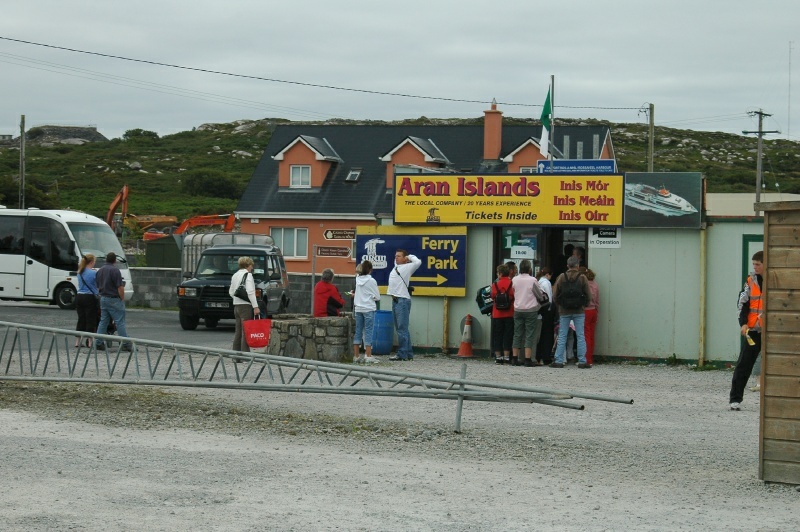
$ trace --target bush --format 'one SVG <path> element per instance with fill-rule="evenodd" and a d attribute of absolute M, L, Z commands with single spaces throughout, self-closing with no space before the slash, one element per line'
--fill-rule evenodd
<path fill-rule="evenodd" d="M 155 132 L 138 128 L 136 129 L 127 130 L 123 135 L 122 139 L 125 141 L 130 141 L 142 143 L 155 144 L 159 139 L 159 135 Z"/>
<path fill-rule="evenodd" d="M 202 169 L 188 172 L 184 175 L 182 183 L 183 191 L 193 196 L 201 196 L 234 199 L 239 199 L 242 191 L 241 185 L 234 178 L 219 170 L 211 169 Z"/>

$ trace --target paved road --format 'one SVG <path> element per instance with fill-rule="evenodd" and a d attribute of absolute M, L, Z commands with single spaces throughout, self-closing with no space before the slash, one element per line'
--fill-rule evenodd
<path fill-rule="evenodd" d="M 231 348 L 233 333 L 233 320 L 225 320 L 214 329 L 206 329 L 202 324 L 194 331 L 184 331 L 180 325 L 177 311 L 142 309 L 127 309 L 126 322 L 129 336 L 136 338 L 167 342 L 223 348 L 227 349 Z M 71 330 L 75 329 L 77 318 L 75 311 L 63 310 L 55 306 L 26 302 L 18 302 L 0 301 L 0 321 L 4 321 Z"/>

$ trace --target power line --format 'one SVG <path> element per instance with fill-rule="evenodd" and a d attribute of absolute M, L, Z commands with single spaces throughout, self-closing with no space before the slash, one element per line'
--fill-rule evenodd
<path fill-rule="evenodd" d="M 235 106 L 282 112 L 287 112 L 313 119 L 321 117 L 332 118 L 334 115 L 290 107 L 271 104 L 226 96 L 168 85 L 144 81 L 126 77 L 112 75 L 85 69 L 63 65 L 46 61 L 33 59 L 22 56 L 0 52 L 0 57 L 6 57 L 13 60 L 5 60 L 0 59 L 0 63 L 11 64 L 28 68 L 95 81 L 145 90 L 165 94 L 171 94 L 195 99 L 203 101 L 210 101 Z M 40 65 L 35 67 L 24 62 Z M 52 69 L 61 69 L 67 72 L 64 72 Z"/>
<path fill-rule="evenodd" d="M 490 101 L 450 98 L 399 93 L 347 87 L 340 87 L 331 85 L 310 83 L 251 75 L 234 73 L 173 64 L 89 51 L 54 45 L 23 40 L 0 36 L 1 40 L 83 54 L 165 67 L 197 72 L 233 77 L 316 88 L 353 92 L 386 96 L 465 103 L 492 103 Z M 639 110 L 639 107 L 574 106 L 562 105 L 559 108 L 595 110 Z M 496 102 L 500 105 L 541 108 L 543 104 L 531 104 L 507 102 Z"/>

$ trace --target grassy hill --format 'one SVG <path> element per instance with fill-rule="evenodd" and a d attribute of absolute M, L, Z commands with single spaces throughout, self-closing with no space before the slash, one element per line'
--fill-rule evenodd
<path fill-rule="evenodd" d="M 71 208 L 104 217 L 110 203 L 124 184 L 130 185 L 129 212 L 138 215 L 158 214 L 175 215 L 179 220 L 194 215 L 232 212 L 264 149 L 276 124 L 288 121 L 279 118 L 223 124 L 205 124 L 192 130 L 159 138 L 155 133 L 137 129 L 128 131 L 121 139 L 77 145 L 29 141 L 26 147 L 26 205 L 44 208 Z M 756 139 L 737 135 L 656 127 L 654 170 L 659 171 L 700 171 L 706 176 L 708 192 L 753 192 L 755 187 Z M 800 193 L 800 152 L 797 141 L 766 140 L 764 144 L 764 173 L 767 191 L 775 191 L 776 181 L 782 192 Z M 606 124 L 610 126 L 620 172 L 647 171 L 647 124 L 617 124 L 586 120 L 572 120 L 571 124 Z M 19 152 L 16 143 L 0 145 L 0 203 L 10 207 L 17 205 Z M 448 123 L 481 124 L 482 120 L 433 120 L 422 117 L 405 123 L 423 124 Z M 532 121 L 505 118 L 507 124 L 524 124 Z M 30 130 L 29 137 L 35 137 L 36 131 Z"/>

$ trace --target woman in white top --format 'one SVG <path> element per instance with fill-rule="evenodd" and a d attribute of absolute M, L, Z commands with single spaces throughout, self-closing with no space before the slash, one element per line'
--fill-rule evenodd
<path fill-rule="evenodd" d="M 239 270 L 232 276 L 229 294 L 233 299 L 235 322 L 235 332 L 232 349 L 236 351 L 250 352 L 250 349 L 244 337 L 244 331 L 243 322 L 261 314 L 255 293 L 255 285 L 253 275 L 254 262 L 250 257 L 244 256 L 239 258 L 238 262 Z M 234 294 L 244 278 L 244 285 L 248 296 L 247 300 L 241 299 Z"/>
<path fill-rule="evenodd" d="M 353 342 L 354 356 L 354 363 L 377 363 L 378 359 L 372 356 L 372 343 L 375 315 L 377 308 L 376 301 L 381 300 L 376 280 L 371 276 L 372 266 L 370 261 L 364 260 L 357 269 L 356 288 L 353 294 L 354 300 L 355 334 Z M 362 339 L 365 347 L 366 356 L 359 356 Z"/>

